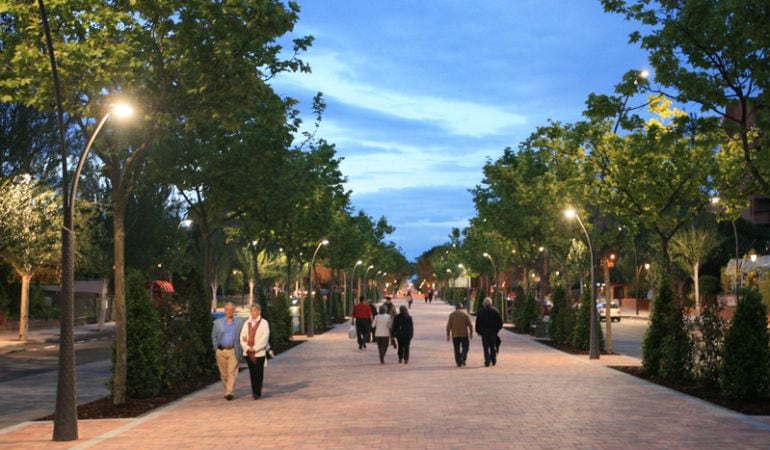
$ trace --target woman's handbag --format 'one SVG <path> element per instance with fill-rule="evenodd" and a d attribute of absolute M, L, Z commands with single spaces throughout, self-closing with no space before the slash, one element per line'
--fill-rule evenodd
<path fill-rule="evenodd" d="M 348 332 L 348 337 L 351 339 L 355 339 L 357 334 L 355 325 L 351 325 Z"/>

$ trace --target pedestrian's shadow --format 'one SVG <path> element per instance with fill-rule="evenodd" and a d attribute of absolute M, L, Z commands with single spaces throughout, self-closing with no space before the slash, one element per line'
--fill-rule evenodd
<path fill-rule="evenodd" d="M 284 384 L 276 386 L 265 386 L 268 388 L 266 394 L 271 397 L 278 397 L 283 395 L 290 394 L 294 393 L 310 386 L 309 382 L 302 381 L 298 382 L 289 384 Z"/>

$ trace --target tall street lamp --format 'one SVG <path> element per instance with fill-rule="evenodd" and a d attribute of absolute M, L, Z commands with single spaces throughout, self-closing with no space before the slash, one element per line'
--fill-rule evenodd
<path fill-rule="evenodd" d="M 576 219 L 585 235 L 590 255 L 590 279 L 591 287 L 590 324 L 589 359 L 600 359 L 598 336 L 598 327 L 596 315 L 596 295 L 594 259 L 594 253 L 592 243 L 589 234 L 576 210 L 572 208 L 569 208 L 563 212 L 567 219 Z"/>
<path fill-rule="evenodd" d="M 369 265 L 366 270 L 363 279 L 364 288 L 365 296 L 368 296 L 369 293 L 368 280 L 367 278 L 369 270 L 373 269 L 375 265 Z"/>
<path fill-rule="evenodd" d="M 350 280 L 350 299 L 351 313 L 355 303 L 355 297 L 353 293 L 354 279 L 355 270 L 359 265 L 363 265 L 363 261 L 362 260 L 358 260 L 353 267 L 351 271 Z"/>
<path fill-rule="evenodd" d="M 310 295 L 309 310 L 309 319 L 307 325 L 307 337 L 314 337 L 314 288 L 313 286 L 314 282 L 313 275 L 314 271 L 315 259 L 321 247 L 329 244 L 329 240 L 323 239 L 317 246 L 312 257 L 311 262 L 309 269 L 309 282 L 308 291 Z"/>
<path fill-rule="evenodd" d="M 495 263 L 492 257 L 489 253 L 485 252 L 484 251 L 483 256 L 489 260 L 493 268 L 495 277 L 495 296 L 496 298 L 499 290 L 499 286 L 498 273 Z M 504 305 L 501 305 L 501 313 L 503 316 L 503 321 L 505 321 L 505 316 Z"/>
<path fill-rule="evenodd" d="M 75 209 L 80 174 L 94 142 L 101 129 L 110 117 L 127 118 L 133 115 L 133 108 L 125 103 L 110 104 L 110 108 L 98 123 L 81 154 L 72 179 L 71 188 L 64 187 L 65 203 L 62 233 L 61 288 L 60 306 L 61 310 L 60 330 L 59 373 L 57 380 L 57 393 L 54 417 L 54 427 L 53 440 L 77 440 L 76 385 L 74 346 L 74 257 L 76 242 L 73 230 Z M 118 325 L 120 329 L 116 328 L 116 340 L 122 333 L 125 338 L 126 329 Z"/>
<path fill-rule="evenodd" d="M 448 285 L 449 289 L 451 289 L 450 293 L 451 301 L 452 304 L 455 304 L 455 297 L 453 281 L 454 275 L 451 269 L 447 267 L 446 271 L 448 275 Z"/>

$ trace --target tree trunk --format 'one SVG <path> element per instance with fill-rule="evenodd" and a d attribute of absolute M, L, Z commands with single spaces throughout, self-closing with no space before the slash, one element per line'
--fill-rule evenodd
<path fill-rule="evenodd" d="M 210 283 L 211 295 L 211 310 L 212 312 L 217 310 L 218 305 L 217 294 L 219 283 L 218 285 L 218 280 L 216 278 L 212 278 L 211 285 Z"/>
<path fill-rule="evenodd" d="M 259 260 L 259 252 L 255 250 L 254 255 L 254 259 L 253 263 L 254 267 L 253 277 L 256 290 L 255 295 L 257 303 L 260 301 L 260 287 L 261 283 L 260 283 Z"/>
<path fill-rule="evenodd" d="M 21 283 L 20 310 L 19 333 L 19 341 L 26 341 L 28 337 L 29 319 L 29 308 L 30 310 L 29 300 L 30 282 L 33 275 L 29 273 L 20 273 Z"/>
<path fill-rule="evenodd" d="M 694 293 L 695 299 L 695 317 L 700 317 L 700 303 L 699 280 L 699 263 L 696 262 L 693 266 Z"/>
<path fill-rule="evenodd" d="M 250 276 L 248 282 L 248 302 L 250 308 L 254 303 L 254 299 L 255 281 L 253 277 L 254 276 Z"/>
<path fill-rule="evenodd" d="M 106 315 L 108 307 L 108 297 L 109 279 L 105 277 L 106 278 L 102 278 L 101 282 L 100 296 L 98 302 L 98 323 L 97 328 L 100 332 L 104 329 L 104 325 L 106 320 Z"/>
<path fill-rule="evenodd" d="M 203 242 L 203 277 L 204 285 L 211 288 L 213 281 L 213 247 L 211 234 L 209 232 L 205 223 L 201 225 L 201 238 Z M 211 310 L 214 311 L 216 308 L 216 294 L 215 291 L 211 298 L 212 306 Z"/>
<path fill-rule="evenodd" d="M 126 197 L 118 193 L 114 199 L 113 225 L 114 229 L 114 303 L 115 335 L 115 360 L 113 402 L 116 406 L 126 403 L 127 356 L 126 306 L 125 291 L 125 233 L 124 226 Z"/>

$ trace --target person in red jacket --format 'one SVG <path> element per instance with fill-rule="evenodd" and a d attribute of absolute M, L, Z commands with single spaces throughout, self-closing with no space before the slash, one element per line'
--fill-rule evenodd
<path fill-rule="evenodd" d="M 360 349 L 365 349 L 371 335 L 372 313 L 370 307 L 366 302 L 365 298 L 361 296 L 358 304 L 353 307 L 351 323 L 356 326 L 357 341 Z"/>

